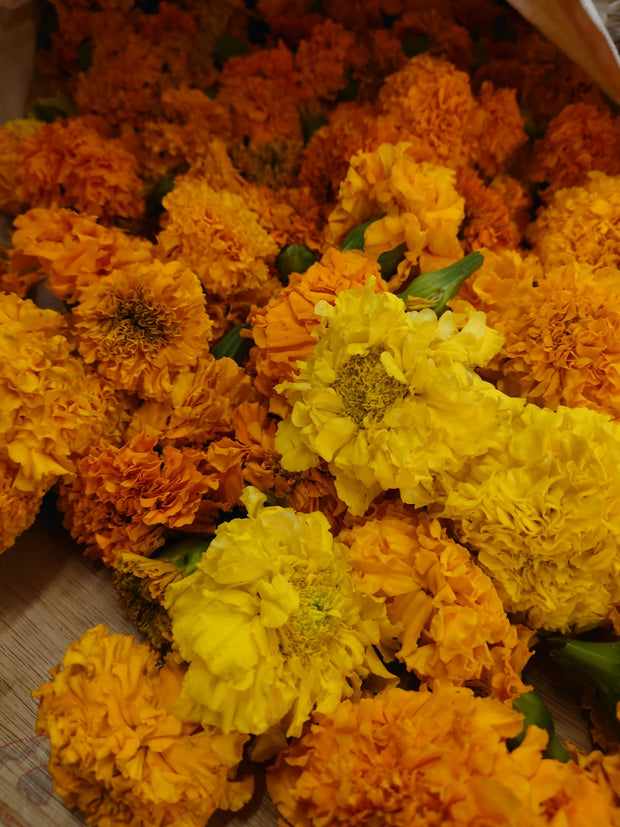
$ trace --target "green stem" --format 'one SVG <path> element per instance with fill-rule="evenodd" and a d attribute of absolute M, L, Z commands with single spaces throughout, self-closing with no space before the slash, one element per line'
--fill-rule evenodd
<path fill-rule="evenodd" d="M 275 264 L 282 281 L 286 285 L 288 282 L 289 276 L 294 273 L 304 273 L 310 266 L 316 262 L 316 256 L 306 245 L 290 244 L 281 251 L 276 259 Z"/>
<path fill-rule="evenodd" d="M 211 354 L 217 359 L 226 357 L 234 360 L 237 364 L 241 366 L 253 344 L 253 339 L 241 336 L 242 329 L 251 329 L 250 324 L 238 324 L 233 328 L 218 342 L 211 349 Z"/>

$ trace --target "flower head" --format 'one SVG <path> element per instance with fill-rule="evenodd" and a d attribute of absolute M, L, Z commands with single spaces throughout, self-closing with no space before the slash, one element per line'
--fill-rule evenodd
<path fill-rule="evenodd" d="M 101 374 L 124 390 L 137 392 L 142 398 L 163 398 L 170 389 L 172 375 L 191 366 L 208 351 L 211 325 L 202 288 L 196 275 L 180 263 L 151 260 L 130 265 L 114 271 L 81 291 L 79 304 L 73 311 L 78 351 L 87 364 L 94 364 Z"/>
<path fill-rule="evenodd" d="M 239 809 L 251 796 L 253 780 L 229 781 L 240 761 L 245 737 L 236 733 L 224 735 L 185 723 L 168 710 L 179 694 L 183 670 L 171 661 L 160 667 L 156 655 L 129 635 L 108 634 L 108 629 L 101 624 L 90 629 L 67 649 L 62 664 L 50 670 L 51 678 L 32 694 L 39 699 L 36 732 L 50 739 L 51 754 L 49 765 L 56 792 L 70 809 L 80 809 L 92 825 L 131 823 L 137 827 L 161 827 L 172 823 L 186 827 L 201 827 L 218 807 Z"/>
<path fill-rule="evenodd" d="M 441 470 L 456 469 L 481 452 L 509 426 L 506 416 L 511 403 L 494 395 L 491 388 L 476 375 L 472 368 L 486 363 L 500 345 L 500 338 L 485 325 L 483 315 L 457 316 L 449 311 L 438 318 L 432 310 L 406 312 L 402 300 L 390 293 L 375 293 L 370 283 L 364 288 L 340 292 L 333 307 L 325 302 L 316 306 L 322 322 L 316 333 L 317 345 L 292 380 L 276 388 L 285 394 L 293 410 L 279 425 L 275 446 L 282 455 L 282 467 L 289 471 L 301 471 L 325 460 L 335 478 L 338 494 L 357 515 L 363 513 L 372 499 L 382 490 L 399 489 L 404 502 L 423 505 L 433 498 L 433 476 Z"/>
<path fill-rule="evenodd" d="M 183 717 L 217 725 L 225 732 L 236 730 L 260 735 L 273 727 L 284 729 L 288 735 L 298 734 L 311 713 L 332 711 L 343 697 L 352 696 L 372 667 L 381 670 L 371 647 L 379 643 L 379 624 L 385 613 L 380 603 L 354 590 L 344 546 L 334 542 L 326 518 L 319 513 L 305 515 L 279 507 L 264 507 L 265 496 L 249 487 L 242 498 L 249 515 L 220 525 L 206 555 L 201 558 L 195 573 L 168 587 L 166 605 L 171 616 L 175 650 L 189 665 L 176 711 Z"/>
<path fill-rule="evenodd" d="M 356 704 L 346 701 L 307 730 L 303 737 L 284 750 L 268 773 L 267 788 L 283 819 L 294 827 L 317 827 L 324 824 L 343 825 L 380 823 L 394 827 L 509 825 L 516 827 L 538 827 L 560 823 L 575 827 L 588 822 L 587 809 L 596 814 L 596 824 L 612 827 L 615 802 L 608 785 L 573 763 L 541 758 L 548 734 L 538 727 L 529 727 L 525 740 L 510 752 L 505 741 L 519 732 L 523 715 L 497 699 L 476 697 L 469 688 L 442 686 L 432 691 L 413 692 L 391 687 Z"/>

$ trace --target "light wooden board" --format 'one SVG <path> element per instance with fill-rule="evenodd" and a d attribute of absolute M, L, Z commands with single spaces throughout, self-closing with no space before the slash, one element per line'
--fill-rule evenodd
<path fill-rule="evenodd" d="M 39 827 L 44 824 L 65 827 L 81 823 L 52 792 L 51 779 L 46 768 L 48 757 L 47 739 L 34 734 L 36 702 L 29 694 L 48 678 L 48 670 L 60 661 L 68 645 L 93 625 L 102 622 L 110 626 L 112 632 L 133 633 L 134 629 L 117 605 L 108 571 L 85 557 L 61 527 L 59 516 L 48 502 L 35 525 L 21 536 L 15 546 L 0 557 L 0 827 Z M 552 709 L 558 733 L 584 749 L 590 748 L 586 728 L 580 716 L 576 686 L 564 676 L 559 680 L 547 663 L 535 663 L 526 673 Z M 264 794 L 264 780 L 259 777 L 254 799 L 239 814 L 215 813 L 208 827 L 273 827 L 277 822 L 276 809 Z"/>

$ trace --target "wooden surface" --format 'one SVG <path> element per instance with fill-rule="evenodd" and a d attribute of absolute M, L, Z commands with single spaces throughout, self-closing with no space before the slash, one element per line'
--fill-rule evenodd
<path fill-rule="evenodd" d="M 133 633 L 134 629 L 117 605 L 108 571 L 84 557 L 62 528 L 52 502 L 47 502 L 35 525 L 21 536 L 15 546 L 0 557 L 0 827 L 39 827 L 43 825 L 62 827 L 81 823 L 52 792 L 51 779 L 47 770 L 48 739 L 34 735 L 36 703 L 29 694 L 48 678 L 48 669 L 60 661 L 68 645 L 90 627 L 100 622 L 106 623 L 113 632 Z M 533 683 L 552 709 L 558 734 L 585 749 L 590 748 L 587 732 L 580 715 L 576 685 L 553 671 L 548 664 L 537 662 L 527 669 L 526 678 Z M 257 778 L 257 791 L 252 801 L 239 814 L 215 813 L 208 827 L 271 827 L 277 823 L 276 809 L 263 793 L 263 780 Z"/>

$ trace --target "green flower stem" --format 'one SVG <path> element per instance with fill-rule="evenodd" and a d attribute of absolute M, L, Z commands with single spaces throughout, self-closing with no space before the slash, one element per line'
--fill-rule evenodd
<path fill-rule="evenodd" d="M 173 542 L 166 546 L 157 554 L 153 556 L 166 561 L 171 562 L 184 571 L 184 576 L 191 574 L 196 568 L 197 564 L 210 545 L 211 539 L 186 538 Z"/>
<path fill-rule="evenodd" d="M 468 255 L 453 264 L 439 270 L 425 273 L 415 278 L 406 289 L 397 295 L 406 303 L 409 297 L 416 297 L 426 299 L 432 302 L 430 306 L 438 316 L 446 309 L 447 302 L 455 296 L 461 286 L 469 276 L 483 264 L 484 259 L 482 253 L 477 251 Z"/>
<path fill-rule="evenodd" d="M 553 758 L 562 762 L 570 761 L 570 755 L 556 734 L 553 719 L 542 698 L 534 691 L 529 691 L 521 694 L 513 700 L 513 708 L 520 712 L 524 715 L 523 728 L 520 734 L 508 740 L 507 745 L 510 750 L 515 749 L 523 740 L 529 726 L 534 725 L 547 731 L 549 738 L 547 746 L 543 754 L 544 758 Z"/>
<path fill-rule="evenodd" d="M 556 636 L 549 636 L 546 640 L 550 647 L 550 655 L 558 663 L 567 669 L 576 672 L 594 684 L 599 692 L 602 703 L 616 730 L 620 732 L 620 724 L 616 712 L 617 705 L 620 700 L 620 642 L 601 642 L 587 641 Z"/>

